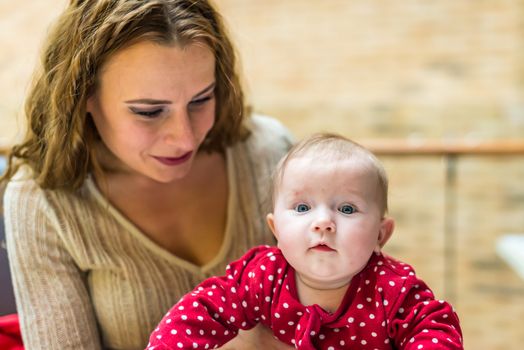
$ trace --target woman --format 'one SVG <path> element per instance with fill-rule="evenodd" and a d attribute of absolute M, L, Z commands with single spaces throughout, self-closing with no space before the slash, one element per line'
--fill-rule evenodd
<path fill-rule="evenodd" d="M 36 74 L 26 105 L 28 130 L 23 141 L 14 147 L 4 179 L 9 180 L 4 197 L 8 249 L 24 343 L 28 349 L 140 349 L 146 346 L 149 334 L 171 304 L 205 278 L 223 272 L 227 261 L 234 260 L 251 246 L 272 242 L 264 223 L 270 173 L 291 142 L 287 131 L 275 120 L 262 117 L 248 118 L 235 65 L 235 55 L 219 15 L 207 1 L 189 0 L 77 0 L 71 2 L 59 19 L 44 48 L 42 67 Z M 260 329 L 243 337 L 232 348 L 256 348 L 270 339 L 269 332 Z"/>

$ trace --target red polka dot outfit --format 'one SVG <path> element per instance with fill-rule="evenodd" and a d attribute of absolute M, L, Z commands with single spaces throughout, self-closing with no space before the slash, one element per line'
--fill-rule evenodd
<path fill-rule="evenodd" d="M 176 349 L 211 349 L 219 347 L 237 335 L 239 329 L 251 329 L 259 322 L 272 329 L 276 338 L 299 349 L 453 349 L 463 349 L 458 317 L 449 304 L 443 301 L 435 300 L 432 292 L 425 283 L 416 277 L 412 267 L 382 254 L 373 254 L 365 268 L 353 278 L 339 308 L 333 313 L 327 312 L 317 305 L 304 306 L 298 300 L 295 281 L 295 271 L 286 261 L 278 248 L 264 246 L 251 249 L 241 258 L 228 266 L 225 276 L 208 278 L 192 292 L 183 297 L 165 316 L 151 336 L 147 350 Z"/>

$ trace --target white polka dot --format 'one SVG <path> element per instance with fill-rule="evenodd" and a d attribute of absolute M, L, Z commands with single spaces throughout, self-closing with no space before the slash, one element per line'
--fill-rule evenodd
<path fill-rule="evenodd" d="M 183 320 L 187 320 L 188 316 L 187 318 L 187 315 L 182 315 L 181 318 Z"/>
<path fill-rule="evenodd" d="M 230 317 L 230 322 L 235 322 L 235 317 L 233 316 Z"/>
<path fill-rule="evenodd" d="M 438 339 L 437 338 L 433 338 L 432 341 L 433 343 L 437 344 L 438 343 Z"/>
<path fill-rule="evenodd" d="M 184 310 L 184 306 L 182 305 L 178 307 L 178 310 Z"/>
<path fill-rule="evenodd" d="M 285 330 L 280 330 L 280 334 L 285 334 Z"/>
<path fill-rule="evenodd" d="M 207 294 L 210 296 L 214 295 L 213 294 L 212 290 L 211 292 L 210 290 Z"/>
<path fill-rule="evenodd" d="M 265 271 L 266 269 L 265 265 L 261 265 L 260 268 L 261 270 Z"/>
<path fill-rule="evenodd" d="M 294 324 L 294 322 L 293 321 L 289 321 L 288 324 L 289 326 L 293 326 Z"/>
<path fill-rule="evenodd" d="M 387 306 L 388 304 L 388 300 L 384 300 L 383 303 L 384 306 Z"/>
<path fill-rule="evenodd" d="M 177 343 L 178 348 L 183 348 L 183 344 L 180 342 Z"/>
<path fill-rule="evenodd" d="M 274 276 L 273 275 L 269 275 L 268 278 L 269 281 L 273 281 L 274 280 Z"/>
<path fill-rule="evenodd" d="M 403 313 L 405 311 L 404 308 L 400 307 L 402 308 L 399 308 L 398 312 L 401 313 Z"/>
<path fill-rule="evenodd" d="M 357 307 L 357 309 L 362 309 L 363 307 L 363 305 L 362 304 L 358 304 Z"/>
<path fill-rule="evenodd" d="M 365 325 L 365 322 L 360 322 L 359 326 L 361 327 L 365 327 L 366 323 Z"/>
<path fill-rule="evenodd" d="M 366 340 L 361 340 L 361 344 L 364 345 L 368 344 L 367 343 Z"/>
<path fill-rule="evenodd" d="M 353 323 L 354 322 L 354 318 L 353 317 L 349 317 L 348 320 L 349 323 Z"/>
<path fill-rule="evenodd" d="M 194 342 L 193 343 L 193 347 L 194 349 L 198 348 L 198 344 Z"/>
<path fill-rule="evenodd" d="M 191 330 L 190 329 L 186 329 L 186 334 L 191 335 Z"/>
<path fill-rule="evenodd" d="M 311 331 L 310 334 L 312 336 L 314 336 L 316 334 L 315 331 Z"/>
<path fill-rule="evenodd" d="M 377 337 L 377 333 L 375 332 L 373 332 L 371 333 L 372 337 Z"/>
<path fill-rule="evenodd" d="M 172 320 L 171 319 L 167 319 L 166 322 L 168 324 L 172 322 Z"/>
<path fill-rule="evenodd" d="M 157 339 L 161 339 L 162 337 L 162 335 L 157 335 L 156 337 Z"/>
<path fill-rule="evenodd" d="M 391 286 L 395 286 L 395 282 L 393 281 L 389 281 L 389 285 Z"/>
<path fill-rule="evenodd" d="M 176 329 L 172 329 L 170 333 L 174 335 L 177 334 L 177 330 Z"/>
<path fill-rule="evenodd" d="M 288 307 L 289 309 L 289 304 L 287 303 L 283 303 L 283 307 L 287 309 Z"/>
<path fill-rule="evenodd" d="M 197 315 L 197 319 L 200 321 L 203 321 L 205 319 L 203 317 L 199 315 L 198 317 Z"/>
<path fill-rule="evenodd" d="M 319 337 L 320 340 L 324 340 L 325 339 L 325 335 L 324 334 L 320 334 Z"/>
<path fill-rule="evenodd" d="M 341 346 L 344 346 L 345 345 L 345 341 L 343 340 L 341 340 L 340 343 Z"/>
<path fill-rule="evenodd" d="M 374 314 L 370 314 L 369 317 L 370 319 L 374 319 L 375 317 L 375 315 Z"/>
<path fill-rule="evenodd" d="M 276 312 L 274 315 L 276 318 L 280 318 L 280 314 Z"/>
<path fill-rule="evenodd" d="M 355 340 L 356 338 L 356 336 L 351 336 L 350 338 L 351 340 Z"/>
<path fill-rule="evenodd" d="M 417 349 L 422 349 L 424 347 L 421 343 L 420 345 L 418 345 Z"/>

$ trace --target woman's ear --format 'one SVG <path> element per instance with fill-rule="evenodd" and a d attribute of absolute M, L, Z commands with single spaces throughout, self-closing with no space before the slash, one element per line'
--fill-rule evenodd
<path fill-rule="evenodd" d="M 278 235 L 276 231 L 274 221 L 274 217 L 273 213 L 268 213 L 266 217 L 266 221 L 271 231 L 277 240 L 278 240 Z"/>
<path fill-rule="evenodd" d="M 95 97 L 93 93 L 92 95 L 87 98 L 86 103 L 86 112 L 92 115 L 92 113 L 95 108 Z"/>
<path fill-rule="evenodd" d="M 380 253 L 381 249 L 391 237 L 394 229 L 394 221 L 392 218 L 384 217 L 381 222 L 380 227 L 380 229 L 378 237 L 376 246 L 374 250 L 376 253 Z"/>

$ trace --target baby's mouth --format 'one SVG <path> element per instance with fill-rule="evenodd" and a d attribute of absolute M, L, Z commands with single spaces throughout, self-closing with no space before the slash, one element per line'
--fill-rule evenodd
<path fill-rule="evenodd" d="M 336 250 L 332 248 L 325 244 L 322 243 L 310 248 L 317 251 L 332 252 Z"/>

